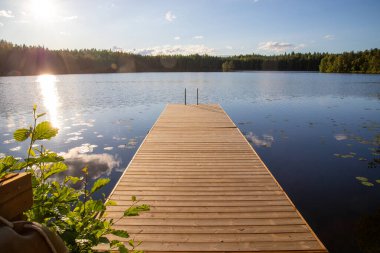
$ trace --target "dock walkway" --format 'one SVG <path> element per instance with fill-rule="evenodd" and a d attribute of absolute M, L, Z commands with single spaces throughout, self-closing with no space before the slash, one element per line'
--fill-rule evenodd
<path fill-rule="evenodd" d="M 143 142 L 110 196 L 119 205 L 107 207 L 107 216 L 113 218 L 120 217 L 122 213 L 131 203 L 131 196 L 135 195 L 142 203 L 151 205 L 151 211 L 144 213 L 137 217 L 124 218 L 116 222 L 115 228 L 128 230 L 131 238 L 144 242 L 137 248 L 146 252 L 264 252 L 268 253 L 281 252 L 299 252 L 318 253 L 327 251 L 259 157 L 229 117 L 219 105 L 178 105 L 170 104 L 165 109 Z"/>

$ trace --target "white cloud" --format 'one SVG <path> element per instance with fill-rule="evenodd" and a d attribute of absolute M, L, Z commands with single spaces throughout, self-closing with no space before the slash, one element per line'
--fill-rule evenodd
<path fill-rule="evenodd" d="M 297 45 L 292 49 L 298 50 L 299 49 L 301 49 L 306 47 L 306 45 L 302 43 Z"/>
<path fill-rule="evenodd" d="M 59 32 L 60 35 L 64 36 L 68 36 L 72 35 L 68 32 L 60 31 L 62 32 Z"/>
<path fill-rule="evenodd" d="M 4 24 L 0 22 L 0 27 L 4 26 Z"/>
<path fill-rule="evenodd" d="M 210 54 L 214 53 L 215 49 L 207 47 L 204 45 L 163 45 L 165 46 L 160 46 L 148 48 L 140 49 L 136 49 L 130 52 L 137 54 L 144 55 L 184 55 L 199 54 L 201 55 L 206 54 Z"/>
<path fill-rule="evenodd" d="M 196 35 L 198 36 L 194 36 L 193 39 L 201 39 L 205 38 L 201 35 Z"/>
<path fill-rule="evenodd" d="M 176 36 L 175 38 L 174 36 L 174 40 L 180 40 L 182 38 L 180 36 Z"/>
<path fill-rule="evenodd" d="M 13 14 L 12 16 L 12 11 L 8 10 L 0 10 L 0 17 L 13 18 L 14 16 Z"/>
<path fill-rule="evenodd" d="M 335 38 L 335 36 L 330 34 L 326 35 L 323 37 L 323 38 L 327 40 L 334 40 Z"/>
<path fill-rule="evenodd" d="M 232 50 L 233 48 L 234 47 L 228 45 L 224 47 L 227 49 Z"/>
<path fill-rule="evenodd" d="M 166 20 L 170 22 L 174 21 L 176 18 L 176 17 L 171 11 L 167 11 L 169 12 L 166 12 L 165 17 Z"/>
<path fill-rule="evenodd" d="M 30 23 L 30 21 L 25 19 L 20 19 L 22 20 L 16 20 L 13 22 L 22 24 L 29 23 Z"/>
<path fill-rule="evenodd" d="M 78 16 L 66 16 L 68 17 L 63 17 L 63 20 L 66 21 L 74 20 L 78 19 Z"/>
<path fill-rule="evenodd" d="M 298 45 L 290 43 L 285 42 L 281 42 L 267 41 L 269 42 L 265 42 L 259 43 L 259 47 L 258 48 L 259 50 L 275 52 L 283 52 L 287 50 L 295 50 L 300 49 L 305 47 L 305 44 L 298 44 Z"/>

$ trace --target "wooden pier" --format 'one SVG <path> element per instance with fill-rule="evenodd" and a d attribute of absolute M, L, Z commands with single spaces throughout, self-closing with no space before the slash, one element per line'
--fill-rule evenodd
<path fill-rule="evenodd" d="M 268 253 L 281 252 L 303 252 L 314 253 L 327 251 L 259 157 L 232 121 L 219 105 L 178 105 L 170 104 L 165 109 L 143 142 L 110 196 L 119 205 L 107 207 L 107 217 L 114 218 L 122 216 L 122 212 L 131 204 L 131 196 L 135 195 L 142 203 L 151 205 L 151 211 L 144 213 L 137 217 L 124 218 L 116 222 L 115 228 L 128 230 L 131 238 L 143 242 L 137 249 L 147 252 L 264 252 Z"/>

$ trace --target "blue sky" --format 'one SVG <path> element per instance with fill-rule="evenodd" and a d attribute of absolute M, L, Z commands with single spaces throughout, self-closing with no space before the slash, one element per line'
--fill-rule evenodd
<path fill-rule="evenodd" d="M 299 52 L 332 52 L 355 51 L 380 47 L 380 0 L 348 0 L 344 1 L 304 0 L 196 0 L 189 1 L 175 0 L 128 1 L 124 0 L 101 1 L 97 0 L 0 0 L 0 38 L 17 44 L 40 45 L 53 49 L 67 48 L 71 49 L 90 48 L 120 50 L 144 54 L 205 53 L 215 55 L 256 54 L 275 54 L 294 51 Z"/>

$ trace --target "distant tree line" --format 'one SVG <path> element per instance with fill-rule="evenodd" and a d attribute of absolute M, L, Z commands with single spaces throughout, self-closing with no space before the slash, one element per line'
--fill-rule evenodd
<path fill-rule="evenodd" d="M 374 49 L 369 51 L 338 54 L 316 53 L 295 53 L 267 56 L 253 54 L 249 55 L 230 56 L 226 57 L 220 56 L 198 55 L 198 54 L 186 56 L 182 55 L 172 55 L 146 56 L 109 50 L 84 49 L 80 50 L 51 50 L 38 46 L 16 45 L 0 39 L 0 75 L 37 75 L 42 73 L 61 74 L 104 73 L 153 72 L 205 72 L 255 70 L 304 71 L 339 72 L 380 73 L 379 62 L 379 49 Z"/>
<path fill-rule="evenodd" d="M 380 49 L 373 49 L 357 52 L 345 52 L 341 54 L 329 54 L 324 57 L 321 61 L 319 68 L 320 72 L 335 73 L 380 73 Z"/>
<path fill-rule="evenodd" d="M 222 71 L 241 70 L 261 70 L 284 71 L 319 71 L 319 65 L 322 59 L 326 54 L 320 53 L 303 53 L 305 54 L 291 52 L 293 53 L 280 55 L 266 56 L 253 54 L 251 55 L 244 55 L 228 57 L 225 57 L 222 66 Z"/>

